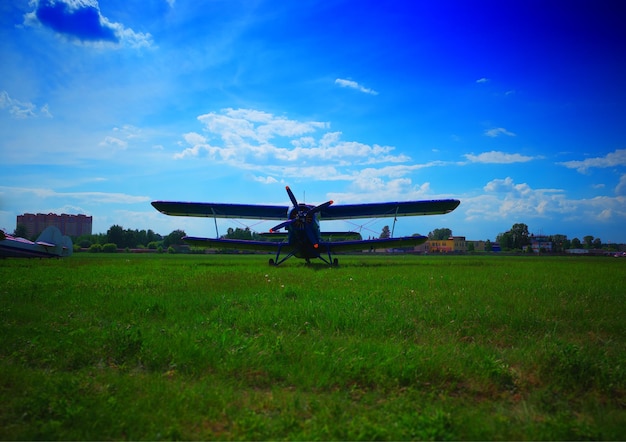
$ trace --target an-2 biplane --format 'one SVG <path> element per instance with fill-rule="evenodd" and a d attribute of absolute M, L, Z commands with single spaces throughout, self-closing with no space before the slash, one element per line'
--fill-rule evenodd
<path fill-rule="evenodd" d="M 60 230 L 55 226 L 49 226 L 45 228 L 34 242 L 27 239 L 8 234 L 0 230 L 0 258 L 9 257 L 64 257 L 71 256 L 73 252 L 73 245 L 70 237 L 62 234 Z"/>
<path fill-rule="evenodd" d="M 352 250 L 414 247 L 423 243 L 428 239 L 424 236 L 416 236 L 362 240 L 360 234 L 355 232 L 338 232 L 331 234 L 320 231 L 320 220 L 338 220 L 362 218 L 393 217 L 444 214 L 451 212 L 461 203 L 455 199 L 334 205 L 332 200 L 316 206 L 299 203 L 290 188 L 286 187 L 287 192 L 293 206 L 261 205 L 244 204 L 156 201 L 150 203 L 160 212 L 166 215 L 267 220 L 283 220 L 266 234 L 262 234 L 263 240 L 249 240 L 218 238 L 213 239 L 187 236 L 182 239 L 190 245 L 211 248 L 276 252 L 275 258 L 269 260 L 270 265 L 279 265 L 292 256 L 303 259 L 308 263 L 317 257 L 329 265 L 337 265 L 338 261 L 332 254 Z M 278 232 L 283 228 L 287 230 L 287 235 Z M 333 241 L 333 236 L 344 240 Z"/>

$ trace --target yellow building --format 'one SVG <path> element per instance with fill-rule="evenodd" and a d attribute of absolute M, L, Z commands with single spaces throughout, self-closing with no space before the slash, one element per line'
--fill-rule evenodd
<path fill-rule="evenodd" d="M 427 251 L 430 253 L 459 253 L 466 252 L 466 238 L 463 236 L 454 236 L 444 240 L 428 240 L 426 244 L 427 244 Z"/>

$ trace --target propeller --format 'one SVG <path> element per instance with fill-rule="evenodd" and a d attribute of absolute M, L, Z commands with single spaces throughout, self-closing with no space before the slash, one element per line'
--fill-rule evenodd
<path fill-rule="evenodd" d="M 312 219 L 311 216 L 333 204 L 332 200 L 326 202 L 312 208 L 304 205 L 300 205 L 290 188 L 286 185 L 286 190 L 294 208 L 297 212 L 294 217 L 287 220 L 273 227 L 270 231 L 272 233 L 289 226 L 294 223 L 299 223 L 303 226 L 308 222 L 310 223 Z M 317 239 L 314 233 L 311 229 L 307 229 L 307 235 L 316 248 L 316 243 Z"/>

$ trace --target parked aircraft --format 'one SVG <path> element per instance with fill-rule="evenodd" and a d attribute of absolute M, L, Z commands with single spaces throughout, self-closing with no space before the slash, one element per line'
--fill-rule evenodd
<path fill-rule="evenodd" d="M 450 213 L 459 205 L 461 201 L 453 199 L 424 201 L 390 202 L 362 204 L 333 205 L 331 200 L 316 206 L 299 203 L 288 185 L 286 189 L 293 207 L 284 206 L 243 204 L 155 201 L 151 203 L 159 212 L 168 215 L 225 218 L 276 220 L 283 220 L 263 236 L 265 240 L 248 240 L 217 238 L 183 237 L 184 242 L 195 246 L 216 248 L 276 252 L 275 258 L 269 260 L 269 265 L 279 265 L 293 256 L 304 259 L 309 263 L 311 259 L 318 258 L 330 265 L 338 265 L 338 260 L 331 255 L 335 253 L 353 250 L 412 247 L 422 244 L 428 239 L 424 236 L 416 236 L 362 240 L 359 233 L 351 232 L 343 232 L 328 234 L 320 231 L 320 220 L 333 220 L 363 218 L 392 217 L 425 215 Z M 332 236 L 343 236 L 342 240 L 333 241 Z M 278 232 L 283 228 L 287 230 L 287 235 Z"/>
<path fill-rule="evenodd" d="M 48 226 L 39 236 L 35 242 L 31 241 L 27 239 L 10 235 L 4 232 L 0 232 L 0 257 L 64 257 L 71 256 L 73 252 L 73 246 L 71 238 L 63 235 L 57 227 L 53 226 Z"/>

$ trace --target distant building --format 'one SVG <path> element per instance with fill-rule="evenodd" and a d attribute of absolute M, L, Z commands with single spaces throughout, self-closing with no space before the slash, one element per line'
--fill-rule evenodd
<path fill-rule="evenodd" d="M 430 253 L 462 253 L 466 252 L 466 238 L 463 236 L 454 236 L 444 240 L 428 240 L 426 244 L 427 246 L 427 251 Z"/>
<path fill-rule="evenodd" d="M 47 214 L 33 214 L 27 213 L 22 215 L 17 215 L 17 225 L 23 225 L 26 229 L 28 237 L 35 237 L 41 233 L 45 228 L 51 225 L 57 227 L 63 235 L 67 235 L 73 237 L 92 234 L 92 216 L 63 214 L 59 215 L 51 213 Z"/>
<path fill-rule="evenodd" d="M 530 239 L 532 249 L 534 253 L 547 252 L 552 252 L 552 242 L 549 237 L 543 236 L 532 236 Z"/>
<path fill-rule="evenodd" d="M 476 240 L 472 241 L 466 241 L 468 244 L 472 242 L 474 249 L 475 252 L 483 252 L 487 251 L 496 252 L 501 252 L 499 243 L 495 242 L 489 242 L 482 240 Z M 488 246 L 487 248 L 488 243 L 492 245 L 491 246 L 490 250 L 487 250 Z"/>

